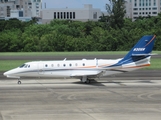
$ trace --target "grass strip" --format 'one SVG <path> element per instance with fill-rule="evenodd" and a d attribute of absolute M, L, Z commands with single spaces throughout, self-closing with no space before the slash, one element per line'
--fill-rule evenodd
<path fill-rule="evenodd" d="M 1 51 L 0 56 L 75 56 L 90 55 L 124 55 L 128 53 L 128 51 L 97 51 L 95 52 L 2 52 Z M 161 54 L 161 51 L 153 51 L 153 53 L 160 54 Z"/>

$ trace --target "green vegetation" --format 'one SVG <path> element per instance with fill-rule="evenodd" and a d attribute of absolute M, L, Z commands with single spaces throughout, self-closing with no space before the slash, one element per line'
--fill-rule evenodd
<path fill-rule="evenodd" d="M 66 20 L 54 20 L 49 24 L 45 24 L 41 25 L 30 23 L 26 23 L 16 20 L 12 23 L 13 20 L 4 21 L 0 21 L 0 52 L 59 52 L 64 51 L 68 52 L 75 51 L 127 51 L 144 35 L 155 34 L 157 35 L 157 39 L 155 43 L 154 50 L 161 50 L 161 29 L 157 26 L 161 26 L 161 13 L 155 17 L 145 18 L 141 18 L 133 22 L 129 19 L 124 19 L 124 25 L 120 28 L 114 28 L 105 22 L 98 21 L 98 22 L 91 21 L 85 22 Z M 23 25 L 17 25 L 18 23 Z"/>
<path fill-rule="evenodd" d="M 151 66 L 144 68 L 147 69 L 161 69 L 161 58 L 152 58 L 151 61 Z"/>
<path fill-rule="evenodd" d="M 53 20 L 48 24 L 36 24 L 36 18 L 28 22 L 23 22 L 16 19 L 6 20 L 0 20 L 0 52 L 60 52 L 64 51 L 68 52 L 75 51 L 128 51 L 142 36 L 147 35 L 152 35 L 157 34 L 157 40 L 154 47 L 154 50 L 161 50 L 161 30 L 159 26 L 161 26 L 161 14 L 157 14 L 159 15 L 154 17 L 148 16 L 147 18 L 139 17 L 136 21 L 132 21 L 132 20 L 124 17 L 125 13 L 124 0 L 110 0 L 110 4 L 106 4 L 106 9 L 109 14 L 108 16 L 102 15 L 99 21 L 90 21 L 84 22 L 68 20 Z"/>
<path fill-rule="evenodd" d="M 103 51 L 99 52 L 97 51 L 95 52 L 2 52 L 1 51 L 0 56 L 76 56 L 91 55 L 96 55 L 94 56 L 101 55 L 119 55 L 117 54 L 122 55 L 124 55 L 128 52 L 126 51 Z M 154 53 L 156 53 L 160 52 L 158 51 L 156 52 Z"/>
<path fill-rule="evenodd" d="M 0 71 L 6 71 L 17 67 L 23 64 L 24 63 L 30 61 L 28 60 L 1 60 L 0 63 Z"/>
<path fill-rule="evenodd" d="M 0 57 L 5 56 L 30 56 L 28 57 L 33 56 L 77 56 L 92 55 L 96 56 L 99 55 L 123 55 L 127 54 L 128 51 L 97 51 L 95 52 L 2 52 L 0 53 Z M 161 51 L 153 51 L 154 54 L 161 54 Z"/>

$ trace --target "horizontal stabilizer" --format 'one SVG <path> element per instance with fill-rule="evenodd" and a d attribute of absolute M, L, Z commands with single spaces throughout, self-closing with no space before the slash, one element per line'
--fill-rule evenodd
<path fill-rule="evenodd" d="M 133 54 L 130 56 L 149 56 L 156 55 L 158 54 Z"/>

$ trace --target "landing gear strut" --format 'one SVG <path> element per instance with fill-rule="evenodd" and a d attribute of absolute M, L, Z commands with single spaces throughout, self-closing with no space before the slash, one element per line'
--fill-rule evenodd
<path fill-rule="evenodd" d="M 83 76 L 81 79 L 82 82 L 88 84 L 90 83 L 90 79 L 87 78 L 87 76 Z"/>

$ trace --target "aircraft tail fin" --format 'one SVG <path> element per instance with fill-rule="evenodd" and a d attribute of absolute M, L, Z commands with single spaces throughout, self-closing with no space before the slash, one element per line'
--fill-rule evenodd
<path fill-rule="evenodd" d="M 143 36 L 138 42 L 129 52 L 123 59 L 119 61 L 119 64 L 126 64 L 131 62 L 135 62 L 150 56 L 152 55 L 151 53 L 153 48 L 156 37 L 156 35 L 145 35 L 147 36 Z"/>

